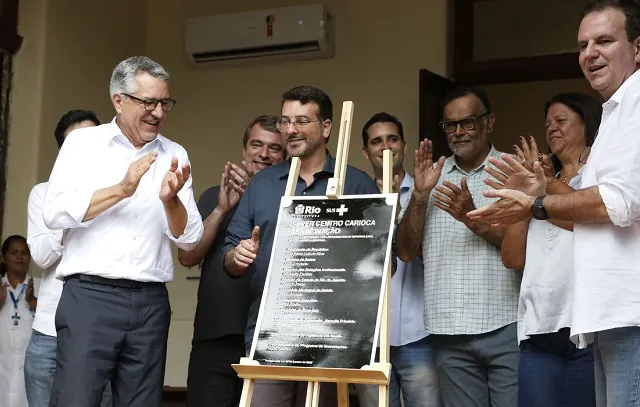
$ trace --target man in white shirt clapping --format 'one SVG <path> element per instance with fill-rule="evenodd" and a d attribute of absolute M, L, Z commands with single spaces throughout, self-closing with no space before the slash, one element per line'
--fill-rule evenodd
<path fill-rule="evenodd" d="M 117 65 L 111 77 L 110 94 L 117 115 L 109 124 L 77 130 L 68 136 L 59 154 L 51 174 L 45 200 L 43 217 L 47 228 L 65 231 L 63 255 L 56 271 L 56 277 L 65 281 L 56 316 L 57 344 L 57 365 L 50 407 L 98 407 L 105 386 L 111 379 L 114 407 L 161 406 L 170 313 L 169 299 L 165 283 L 173 279 L 172 241 L 182 250 L 191 250 L 202 237 L 202 222 L 193 197 L 189 158 L 184 148 L 158 133 L 176 102 L 169 95 L 169 75 L 163 67 L 146 57 L 131 57 Z"/>
<path fill-rule="evenodd" d="M 606 99 L 597 138 L 589 154 L 585 151 L 579 160 L 584 161 L 588 158 L 582 172 L 581 189 L 562 195 L 544 195 L 546 183 L 540 165 L 536 164 L 536 174 L 523 174 L 531 185 L 537 185 L 539 196 L 531 196 L 513 189 L 487 190 L 485 196 L 502 198 L 497 202 L 469 213 L 472 219 L 483 219 L 494 224 L 510 224 L 529 218 L 574 221 L 574 278 L 571 337 L 581 348 L 595 340 L 594 352 L 597 406 L 620 407 L 640 407 L 639 388 L 640 372 L 640 220 L 640 118 L 640 2 L 636 0 L 599 0 L 584 9 L 578 34 L 579 64 L 590 85 Z"/>

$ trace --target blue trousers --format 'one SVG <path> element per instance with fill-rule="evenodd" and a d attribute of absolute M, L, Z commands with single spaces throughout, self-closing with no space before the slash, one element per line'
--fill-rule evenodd
<path fill-rule="evenodd" d="M 594 349 L 597 407 L 640 407 L 640 327 L 624 327 L 598 332 Z"/>
<path fill-rule="evenodd" d="M 437 407 L 441 406 L 434 352 L 429 342 L 429 336 L 418 341 L 401 346 L 390 348 L 390 360 L 392 367 L 389 386 L 389 407 L 401 407 L 401 397 L 405 407 Z M 379 385 L 355 385 L 359 403 L 361 407 L 378 407 L 378 397 Z"/>
<path fill-rule="evenodd" d="M 577 349 L 569 338 L 569 329 L 563 329 L 555 333 L 532 335 L 530 339 L 521 342 L 521 350 L 519 372 L 519 407 L 595 407 L 596 403 L 595 393 L 594 360 L 593 348 Z"/>

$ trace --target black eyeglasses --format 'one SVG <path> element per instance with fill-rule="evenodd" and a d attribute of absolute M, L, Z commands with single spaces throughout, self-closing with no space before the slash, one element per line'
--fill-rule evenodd
<path fill-rule="evenodd" d="M 145 99 L 138 98 L 129 94 L 123 93 L 121 94 L 128 97 L 144 106 L 146 111 L 154 111 L 159 103 L 161 104 L 161 109 L 166 112 L 170 111 L 176 103 L 176 101 L 170 98 L 158 100 L 153 98 Z"/>
<path fill-rule="evenodd" d="M 441 127 L 445 133 L 452 133 L 456 131 L 458 124 L 464 130 L 469 131 L 475 129 L 476 122 L 483 117 L 491 114 L 490 112 L 486 112 L 478 116 L 472 116 L 468 117 L 458 120 L 444 120 L 440 122 Z"/>
<path fill-rule="evenodd" d="M 301 130 L 307 126 L 311 123 L 317 122 L 321 122 L 325 121 L 321 118 L 317 120 L 313 120 L 309 118 L 304 116 L 300 116 L 295 118 L 292 120 L 286 117 L 281 117 L 277 120 L 276 125 L 277 129 L 281 132 L 286 129 L 288 129 L 292 124 L 297 130 Z"/>

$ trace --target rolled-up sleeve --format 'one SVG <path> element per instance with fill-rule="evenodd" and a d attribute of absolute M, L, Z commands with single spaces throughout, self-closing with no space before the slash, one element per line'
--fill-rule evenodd
<path fill-rule="evenodd" d="M 186 210 L 188 219 L 183 234 L 177 238 L 175 238 L 167 225 L 165 233 L 175 244 L 179 248 L 186 251 L 193 250 L 202 237 L 204 228 L 201 216 L 195 201 L 192 186 L 193 172 L 184 184 L 182 189 L 178 193 L 178 197 L 182 203 Z M 184 160 L 179 160 L 189 165 L 191 165 L 185 152 Z"/>
<path fill-rule="evenodd" d="M 223 270 L 228 271 L 224 267 L 224 259 L 226 254 L 233 249 L 243 240 L 251 238 L 254 225 L 254 220 L 252 202 L 252 197 L 255 188 L 253 183 L 250 182 L 247 187 L 245 192 L 239 203 L 236 211 L 230 222 L 224 244 L 221 250 L 221 259 L 223 266 Z"/>
<path fill-rule="evenodd" d="M 56 159 L 49 181 L 49 185 L 44 199 L 43 218 L 46 227 L 53 230 L 59 230 L 85 227 L 91 224 L 92 220 L 82 221 L 90 205 L 94 190 L 84 183 L 85 179 L 82 173 L 86 156 L 78 145 L 80 141 L 77 132 L 72 132 L 67 137 Z M 81 137 L 91 137 L 82 135 Z"/>
<path fill-rule="evenodd" d="M 640 95 L 633 95 L 635 100 L 631 103 L 624 101 L 621 105 L 620 119 L 616 125 L 616 133 L 605 147 L 606 155 L 605 159 L 599 161 L 595 170 L 598 189 L 612 223 L 621 227 L 627 227 L 640 218 L 640 118 Z"/>
<path fill-rule="evenodd" d="M 32 190 L 29 196 L 28 205 L 28 218 L 27 241 L 32 258 L 37 265 L 43 269 L 47 269 L 56 263 L 62 255 L 63 248 L 62 243 L 63 231 L 59 230 L 51 230 L 45 226 L 42 210 L 45 198 L 46 188 L 46 184 L 38 184 Z"/>

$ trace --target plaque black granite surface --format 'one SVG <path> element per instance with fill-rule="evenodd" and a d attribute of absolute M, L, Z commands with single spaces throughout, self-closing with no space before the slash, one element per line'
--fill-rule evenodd
<path fill-rule="evenodd" d="M 252 358 L 264 365 L 298 366 L 358 369 L 373 362 L 381 308 L 383 283 L 390 255 L 396 195 L 343 196 L 339 201 L 325 198 L 284 197 L 281 206 L 268 275 L 254 340 Z"/>

